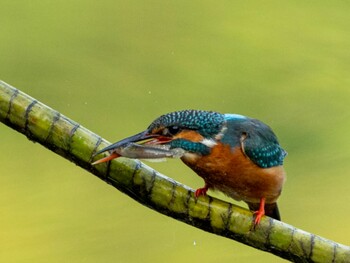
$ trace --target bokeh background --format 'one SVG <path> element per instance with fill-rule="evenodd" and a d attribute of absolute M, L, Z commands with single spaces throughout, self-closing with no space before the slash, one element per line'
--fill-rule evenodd
<path fill-rule="evenodd" d="M 142 130 L 155 118 L 170 111 L 193 108 L 219 111 L 225 113 L 238 113 L 261 119 L 273 127 L 283 146 L 289 153 L 285 163 L 288 179 L 279 203 L 283 221 L 310 232 L 350 245 L 349 207 L 350 199 L 350 14 L 350 3 L 345 1 L 93 1 L 1 0 L 0 8 L 0 79 L 20 89 L 111 141 L 115 141 Z M 0 262 L 253 262 L 284 262 L 284 260 L 235 242 L 196 229 L 147 209 L 90 174 L 5 126 L 0 123 Z M 164 163 L 147 163 L 152 167 L 173 178 L 194 188 L 202 187 L 203 181 L 178 160 L 170 160 Z"/>

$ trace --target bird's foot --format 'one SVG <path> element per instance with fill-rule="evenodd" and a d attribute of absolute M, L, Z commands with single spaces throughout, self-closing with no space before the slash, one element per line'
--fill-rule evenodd
<path fill-rule="evenodd" d="M 259 210 L 258 210 L 253 213 L 255 216 L 254 222 L 254 226 L 253 226 L 254 228 L 259 224 L 261 219 L 265 214 L 265 198 L 261 198 L 260 203 Z"/>
<path fill-rule="evenodd" d="M 203 188 L 200 188 L 196 190 L 194 194 L 197 199 L 198 197 L 203 195 L 204 196 L 205 196 L 209 188 L 206 184 Z"/>

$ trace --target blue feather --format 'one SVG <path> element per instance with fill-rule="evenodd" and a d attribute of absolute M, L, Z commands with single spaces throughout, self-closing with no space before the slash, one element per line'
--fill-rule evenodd
<path fill-rule="evenodd" d="M 222 139 L 222 142 L 228 144 L 233 148 L 240 146 L 242 137 L 244 139 L 242 143 L 243 150 L 248 158 L 252 160 L 257 165 L 263 168 L 267 168 L 282 165 L 285 157 L 287 153 L 281 147 L 276 136 L 273 132 L 270 127 L 258 120 L 234 114 L 226 114 L 225 117 L 227 121 L 227 127 L 228 129 L 225 135 Z"/>

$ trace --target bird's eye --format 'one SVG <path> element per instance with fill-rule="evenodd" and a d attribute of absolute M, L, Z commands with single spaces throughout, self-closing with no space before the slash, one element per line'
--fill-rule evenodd
<path fill-rule="evenodd" d="M 163 129 L 163 135 L 175 135 L 181 130 L 180 127 L 176 126 L 170 126 L 168 127 Z"/>

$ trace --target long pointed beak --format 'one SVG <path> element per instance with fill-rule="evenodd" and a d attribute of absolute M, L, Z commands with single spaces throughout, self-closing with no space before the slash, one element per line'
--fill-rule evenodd
<path fill-rule="evenodd" d="M 112 151 L 116 149 L 124 146 L 131 143 L 136 142 L 137 142 L 153 138 L 157 137 L 160 135 L 152 134 L 148 134 L 147 130 L 126 138 L 122 140 L 108 146 L 95 153 L 94 156 L 107 151 Z"/>
<path fill-rule="evenodd" d="M 98 160 L 92 163 L 92 165 L 94 165 L 112 160 L 121 156 L 121 154 L 119 154 L 117 150 L 127 146 L 131 144 L 132 143 L 138 142 L 149 139 L 154 138 L 159 136 L 160 135 L 152 134 L 148 134 L 147 130 L 126 138 L 122 140 L 108 146 L 102 149 L 94 154 L 93 157 L 104 152 L 109 151 L 111 154 L 108 156 Z"/>

